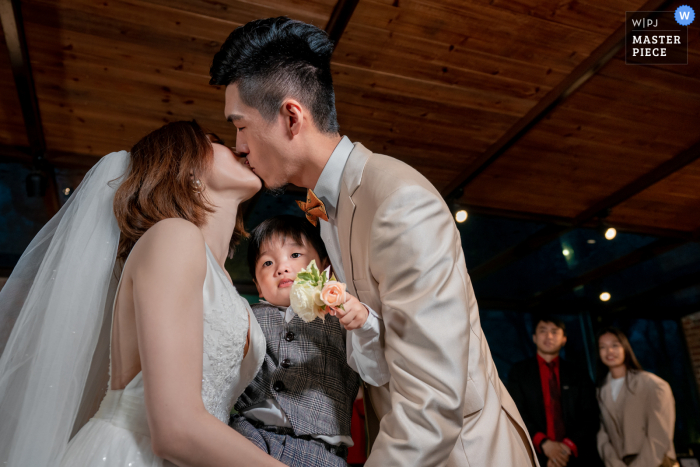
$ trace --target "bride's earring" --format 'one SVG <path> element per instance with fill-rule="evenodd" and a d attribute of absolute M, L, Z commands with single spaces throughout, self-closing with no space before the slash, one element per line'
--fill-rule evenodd
<path fill-rule="evenodd" d="M 194 193 L 198 194 L 202 192 L 203 190 L 203 186 L 202 182 L 198 179 L 194 179 L 191 183 L 193 190 Z"/>

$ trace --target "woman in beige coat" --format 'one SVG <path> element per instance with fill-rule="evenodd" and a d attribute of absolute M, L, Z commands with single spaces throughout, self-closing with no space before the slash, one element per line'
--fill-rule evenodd
<path fill-rule="evenodd" d="M 599 356 L 603 365 L 599 365 L 598 394 L 601 416 L 601 425 L 597 439 L 598 450 L 607 467 L 670 467 L 676 465 L 673 441 L 675 418 L 675 401 L 669 384 L 654 374 L 644 371 L 635 356 L 627 338 L 621 331 L 615 328 L 608 328 L 598 335 Z"/>

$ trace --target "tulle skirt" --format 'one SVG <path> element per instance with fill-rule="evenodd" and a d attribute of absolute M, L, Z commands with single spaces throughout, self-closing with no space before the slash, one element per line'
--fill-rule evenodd
<path fill-rule="evenodd" d="M 71 440 L 61 463 L 61 467 L 162 467 L 174 465 L 154 455 L 147 421 L 143 390 L 143 382 L 140 372 L 127 386 L 124 390 L 108 390 L 95 416 L 87 422 Z"/>
<path fill-rule="evenodd" d="M 93 418 L 81 429 L 71 441 L 60 467 L 91 467 L 95 466 L 110 467 L 160 467 L 171 464 L 158 457 L 153 453 L 150 437 L 114 425 L 108 421 L 101 419 Z"/>

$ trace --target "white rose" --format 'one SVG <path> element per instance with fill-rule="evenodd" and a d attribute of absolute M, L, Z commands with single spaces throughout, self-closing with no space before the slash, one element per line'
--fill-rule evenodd
<path fill-rule="evenodd" d="M 326 305 L 325 304 L 321 297 L 322 297 L 322 293 L 320 285 L 314 288 L 313 298 L 315 307 L 317 314 L 321 306 L 322 307 Z"/>
<path fill-rule="evenodd" d="M 295 313 L 304 321 L 308 323 L 314 320 L 317 316 L 314 311 L 314 297 L 316 293 L 316 288 L 309 284 L 302 284 L 304 285 L 294 283 L 290 295 L 290 303 Z"/>

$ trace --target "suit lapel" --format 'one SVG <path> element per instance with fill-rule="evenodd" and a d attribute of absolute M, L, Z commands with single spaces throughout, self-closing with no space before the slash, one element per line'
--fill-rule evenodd
<path fill-rule="evenodd" d="M 628 371 L 626 379 L 624 380 L 617 399 L 614 404 L 616 409 L 615 413 L 619 420 L 623 420 L 626 409 L 628 398 L 630 390 L 633 392 L 636 392 L 636 379 L 633 373 Z M 634 410 L 637 408 L 633 408 L 630 410 Z"/>
<path fill-rule="evenodd" d="M 348 291 L 353 295 L 357 296 L 353 281 L 354 277 L 351 250 L 351 239 L 352 225 L 356 207 L 352 197 L 355 192 L 359 187 L 361 183 L 363 171 L 367 161 L 372 153 L 359 143 L 355 143 L 355 147 L 351 153 L 345 166 L 343 174 L 337 212 L 337 226 L 342 259 Z"/>
<path fill-rule="evenodd" d="M 611 376 L 612 375 L 608 374 L 605 382 L 600 389 L 600 393 L 599 395 L 602 402 L 602 408 L 607 412 L 616 428 L 618 435 L 621 435 L 620 426 L 618 422 L 618 412 L 616 406 L 616 402 L 620 401 L 618 394 L 618 401 L 613 401 L 612 397 L 611 384 Z"/>

